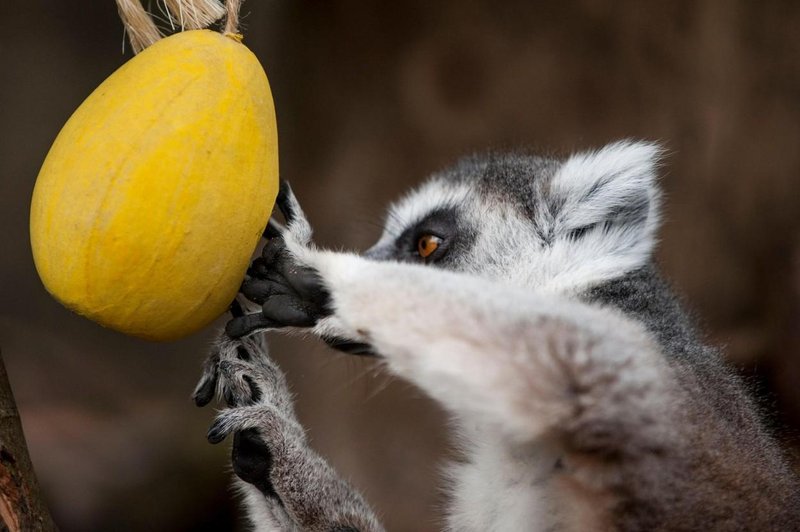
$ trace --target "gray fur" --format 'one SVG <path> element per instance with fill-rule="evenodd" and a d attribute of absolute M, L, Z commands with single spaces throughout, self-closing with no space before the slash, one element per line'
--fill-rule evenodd
<path fill-rule="evenodd" d="M 561 160 L 519 154 L 472 157 L 439 174 L 393 207 L 384 234 L 366 257 L 319 250 L 309 244 L 310 229 L 303 219 L 283 234 L 296 263 L 315 270 L 331 295 L 333 313 L 312 328 L 312 333 L 368 343 L 383 357 L 387 370 L 418 385 L 453 415 L 466 459 L 451 468 L 452 499 L 447 526 L 453 530 L 800 530 L 800 487 L 773 438 L 766 431 L 752 400 L 719 351 L 704 344 L 691 319 L 651 263 L 661 201 L 655 177 L 661 151 L 653 144 L 624 141 Z M 469 243 L 455 246 L 432 269 L 414 261 L 408 237 L 432 212 L 451 211 L 452 240 Z M 233 427 L 263 427 L 269 441 L 281 441 L 282 431 L 265 406 L 230 414 Z M 301 457 L 295 472 L 287 461 L 287 472 L 295 489 L 334 475 L 322 461 L 307 469 Z"/>
<path fill-rule="evenodd" d="M 215 371 L 207 367 L 216 367 L 219 372 L 218 394 L 222 395 L 222 389 L 228 389 L 232 400 L 238 404 L 250 400 L 252 391 L 244 381 L 244 375 L 252 379 L 258 389 L 258 400 L 253 404 L 228 408 L 219 413 L 214 425 L 223 436 L 247 429 L 256 429 L 261 439 L 268 444 L 271 453 L 270 484 L 278 497 L 266 496 L 254 486 L 237 479 L 237 486 L 247 506 L 249 519 L 254 531 L 305 531 L 320 532 L 347 531 L 348 527 L 366 532 L 380 532 L 382 528 L 362 497 L 327 464 L 310 446 L 294 412 L 292 396 L 282 372 L 268 355 L 267 346 L 262 332 L 239 340 L 231 340 L 223 331 L 208 359 L 206 373 Z M 242 360 L 236 351 L 242 346 L 250 355 L 249 360 Z"/>
<path fill-rule="evenodd" d="M 582 297 L 587 301 L 616 308 L 644 324 L 660 345 L 662 354 L 675 371 L 686 410 L 679 420 L 688 439 L 676 448 L 669 449 L 661 459 L 668 465 L 632 471 L 634 482 L 624 488 L 630 492 L 630 501 L 618 510 L 621 529 L 704 530 L 790 530 L 800 528 L 800 487 L 780 449 L 759 418 L 757 408 L 745 387 L 718 350 L 705 344 L 700 338 L 690 317 L 651 263 L 640 269 L 591 289 Z M 627 463 L 625 469 L 634 469 Z"/>

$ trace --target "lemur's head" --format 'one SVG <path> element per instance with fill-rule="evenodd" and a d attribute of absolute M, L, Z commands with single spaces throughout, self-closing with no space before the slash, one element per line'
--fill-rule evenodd
<path fill-rule="evenodd" d="M 366 254 L 375 259 L 422 263 L 480 275 L 549 291 L 572 292 L 617 277 L 646 263 L 651 255 L 659 219 L 659 193 L 655 180 L 661 149 L 653 143 L 620 141 L 596 151 L 583 152 L 561 159 L 519 154 L 493 154 L 466 158 L 451 168 L 439 173 L 390 208 L 383 236 Z"/>

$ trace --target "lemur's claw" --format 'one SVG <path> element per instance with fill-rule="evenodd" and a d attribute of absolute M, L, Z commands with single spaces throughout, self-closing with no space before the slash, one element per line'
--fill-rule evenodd
<path fill-rule="evenodd" d="M 204 376 L 198 384 L 197 387 L 192 396 L 195 403 L 198 407 L 202 407 L 208 404 L 213 398 L 215 394 L 217 378 L 216 373 L 212 376 Z"/>
<path fill-rule="evenodd" d="M 219 353 L 216 351 L 209 355 L 204 363 L 202 375 L 192 395 L 192 398 L 198 407 L 202 407 L 208 404 L 215 396 L 218 379 L 218 366 L 220 358 Z"/>
<path fill-rule="evenodd" d="M 207 433 L 207 440 L 212 444 L 217 444 L 223 441 L 227 436 L 229 432 L 224 426 L 219 419 L 214 422 Z"/>
<path fill-rule="evenodd" d="M 282 214 L 287 224 L 290 224 L 294 219 L 296 215 L 294 207 L 295 200 L 294 195 L 288 181 L 282 179 L 280 180 L 279 191 L 276 200 L 276 205 Z"/>

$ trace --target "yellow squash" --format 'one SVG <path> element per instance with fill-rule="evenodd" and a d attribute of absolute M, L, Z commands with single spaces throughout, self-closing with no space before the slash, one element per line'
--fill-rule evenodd
<path fill-rule="evenodd" d="M 210 30 L 182 32 L 157 42 L 117 70 L 92 93 L 67 122 L 54 143 L 37 178 L 31 205 L 31 242 L 36 267 L 47 290 L 65 306 L 108 327 L 145 339 L 173 340 L 198 330 L 223 313 L 236 294 L 251 255 L 267 222 L 278 189 L 278 153 L 274 106 L 265 72 L 253 54 L 237 40 Z"/>

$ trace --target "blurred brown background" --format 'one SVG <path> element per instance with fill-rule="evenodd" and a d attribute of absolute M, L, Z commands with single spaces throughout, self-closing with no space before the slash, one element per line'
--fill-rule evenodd
<path fill-rule="evenodd" d="M 406 2 L 251 0 L 244 5 L 246 40 L 268 71 L 278 111 L 282 175 L 293 183 L 324 245 L 364 248 L 378 235 L 382 207 L 397 194 L 463 153 L 490 147 L 523 145 L 560 151 L 595 146 L 624 136 L 663 140 L 672 153 L 663 174 L 667 213 L 660 254 L 665 271 L 694 307 L 714 340 L 727 344 L 730 357 L 762 391 L 782 437 L 792 444 L 800 419 L 800 3 L 792 0 L 604 1 L 551 2 L 447 0 Z M 31 262 L 27 228 L 29 199 L 40 164 L 62 124 L 90 91 L 131 55 L 121 55 L 122 31 L 112 0 L 30 0 L 9 4 L 0 23 L 0 257 L 0 343 L 20 408 L 32 455 L 54 514 L 65 532 L 113 530 L 228 530 L 239 526 L 227 482 L 228 447 L 207 445 L 204 437 L 213 410 L 195 408 L 189 399 L 212 330 L 173 344 L 150 344 L 107 331 L 64 310 L 43 291 Z M 298 394 L 299 410 L 316 447 L 366 493 L 391 530 L 437 530 L 441 499 L 436 489 L 438 466 L 448 450 L 441 411 L 414 389 L 381 376 L 370 362 L 333 353 L 312 342 L 276 338 L 271 345 Z"/>

